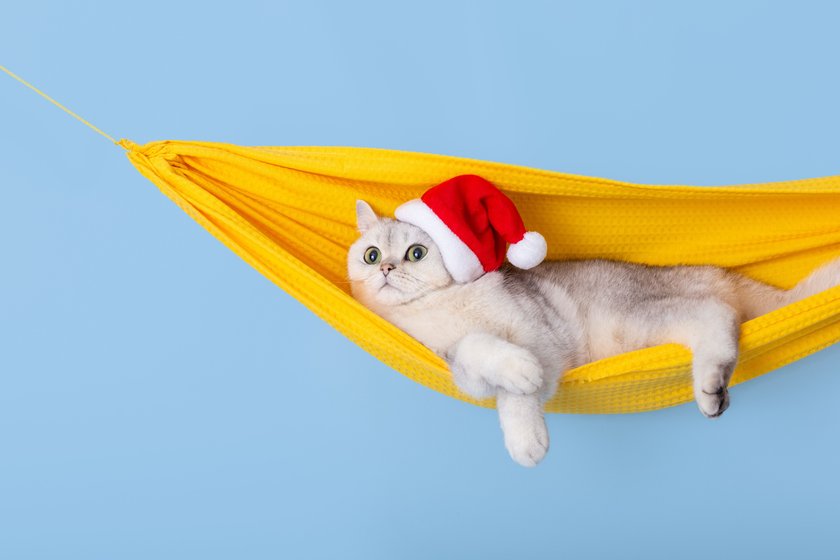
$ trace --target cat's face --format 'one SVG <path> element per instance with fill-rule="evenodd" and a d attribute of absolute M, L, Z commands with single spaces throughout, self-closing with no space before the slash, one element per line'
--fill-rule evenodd
<path fill-rule="evenodd" d="M 357 226 L 362 236 L 350 247 L 348 254 L 348 273 L 354 297 L 369 307 L 402 305 L 453 283 L 453 279 L 445 267 L 439 249 L 425 232 L 416 226 L 386 218 L 379 218 L 365 201 L 357 201 Z"/>

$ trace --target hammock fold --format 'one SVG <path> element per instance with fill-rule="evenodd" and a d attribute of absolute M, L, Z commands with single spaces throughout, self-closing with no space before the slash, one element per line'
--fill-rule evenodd
<path fill-rule="evenodd" d="M 549 260 L 604 258 L 656 265 L 709 264 L 730 268 L 761 281 L 788 289 L 822 263 L 840 254 L 840 176 L 796 181 L 723 187 L 646 186 L 447 156 L 362 148 L 318 147 L 244 147 L 218 143 L 163 141 L 140 146 L 123 139 L 131 163 L 202 226 L 261 273 L 368 352 L 415 381 L 444 394 L 482 406 L 494 406 L 493 400 L 476 400 L 459 392 L 444 362 L 424 346 L 351 298 L 346 273 L 346 250 L 356 238 L 354 203 L 361 197 L 381 213 L 390 216 L 398 205 L 421 194 L 428 188 L 458 174 L 479 174 L 494 183 L 515 202 L 529 229 L 541 232 L 548 241 Z M 690 351 L 680 345 L 668 344 L 607 358 L 566 372 L 547 411 L 574 413 L 623 413 L 647 411 L 692 401 Z M 831 289 L 743 324 L 739 362 L 731 384 L 741 383 L 812 353 L 840 339 L 840 287 Z"/>

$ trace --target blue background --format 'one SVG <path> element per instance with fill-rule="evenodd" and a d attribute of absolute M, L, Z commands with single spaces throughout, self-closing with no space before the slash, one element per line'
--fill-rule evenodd
<path fill-rule="evenodd" d="M 135 171 L 120 150 L 0 74 L 0 248 L 0 558 L 156 558 L 584 558 L 837 557 L 840 388 L 837 346 L 732 390 L 732 407 L 718 422 L 704 419 L 693 404 L 639 415 L 549 417 L 553 445 L 547 460 L 533 471 L 515 466 L 504 451 L 495 415 L 419 387 L 364 353 L 225 249 Z M 417 2 L 407 6 L 392 2 L 187 2 L 16 3 L 3 5 L 0 61 L 115 136 L 141 142 L 171 138 L 263 145 L 340 145 L 386 147 L 458 155 L 646 183 L 719 184 L 793 179 L 838 173 L 840 11 L 829 2 L 704 2 Z"/>

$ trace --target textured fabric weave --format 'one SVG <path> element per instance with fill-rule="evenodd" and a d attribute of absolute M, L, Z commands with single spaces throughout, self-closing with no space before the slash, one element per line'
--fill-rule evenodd
<path fill-rule="evenodd" d="M 346 275 L 346 250 L 356 238 L 354 204 L 360 197 L 388 216 L 402 202 L 421 196 L 426 189 L 458 174 L 477 174 L 491 181 L 513 200 L 529 228 L 542 232 L 548 241 L 549 259 L 606 258 L 658 265 L 707 264 L 730 267 L 756 279 L 787 289 L 827 259 L 840 255 L 840 177 L 728 187 L 646 186 L 453 157 L 372 149 L 316 147 L 244 147 L 215 143 L 164 141 L 140 146 L 123 140 L 131 162 L 181 208 L 247 262 L 371 354 L 412 379 L 439 392 L 483 406 L 493 406 L 492 400 L 477 401 L 458 392 L 443 361 L 415 340 L 357 303 L 350 295 Z M 641 412 L 691 401 L 690 352 L 673 343 L 609 358 L 567 372 L 547 409 L 553 412 L 592 413 Z M 840 288 L 827 291 L 743 324 L 740 361 L 732 383 L 740 383 L 805 356 L 840 340 Z"/>

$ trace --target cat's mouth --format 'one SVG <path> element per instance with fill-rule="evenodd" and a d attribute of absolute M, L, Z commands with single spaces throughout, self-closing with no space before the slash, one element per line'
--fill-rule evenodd
<path fill-rule="evenodd" d="M 384 276 L 383 282 L 378 291 L 382 291 L 385 287 L 390 287 L 396 290 L 401 291 L 390 281 L 388 276 Z"/>

